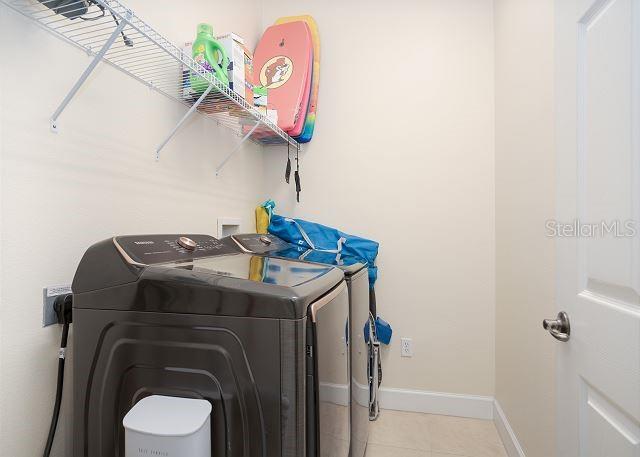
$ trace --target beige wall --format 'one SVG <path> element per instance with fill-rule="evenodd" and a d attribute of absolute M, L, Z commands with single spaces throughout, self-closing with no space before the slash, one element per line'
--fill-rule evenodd
<path fill-rule="evenodd" d="M 554 217 L 555 177 L 553 94 L 554 60 L 553 39 L 554 23 L 553 0 L 495 0 L 496 118 L 496 396 L 528 457 L 551 457 L 555 455 L 555 381 L 554 340 L 541 329 L 541 319 L 555 316 L 554 261 L 554 241 L 545 237 L 544 222 Z"/>
<path fill-rule="evenodd" d="M 57 39 L 1 6 L 0 11 L 0 127 L 4 134 L 1 141 L 2 277 L 0 368 L 0 455 L 8 457 L 33 457 L 41 454 L 52 410 L 60 329 L 56 327 L 41 329 L 42 286 L 70 283 L 81 255 L 90 244 L 115 234 L 159 232 L 196 232 L 215 233 L 217 216 L 240 216 L 245 231 L 253 228 L 252 209 L 263 194 L 263 156 L 260 148 L 248 146 L 228 164 L 220 178 L 215 177 L 214 169 L 237 139 L 204 118 L 193 119 L 165 149 L 161 161 L 155 163 L 155 148 L 185 111 L 184 107 L 154 92 L 108 66 L 101 65 L 60 118 L 60 134 L 50 134 L 48 118 L 89 61 L 87 55 Z M 198 21 L 211 21 L 219 32 L 233 30 L 244 35 L 252 47 L 261 33 L 259 0 L 235 1 L 232 9 L 204 0 L 192 0 L 187 7 L 179 2 L 154 2 L 147 0 L 127 0 L 127 4 L 175 43 L 192 39 Z M 67 386 L 62 421 L 55 447 L 55 456 L 70 455 L 71 438 L 69 408 L 71 383 Z M 73 375 L 68 366 L 67 381 Z"/>
<path fill-rule="evenodd" d="M 153 161 L 154 147 L 185 110 L 108 67 L 101 65 L 61 118 L 61 133 L 50 134 L 47 118 L 88 61 L 86 56 L 0 7 L 0 59 L 13 64 L 0 66 L 0 295 L 0 441 L 7 456 L 29 457 L 40 453 L 52 404 L 59 328 L 41 329 L 41 286 L 70 282 L 79 258 L 88 244 L 116 233 L 215 231 L 216 216 L 240 216 L 245 230 L 253 229 L 252 207 L 269 196 L 278 201 L 278 212 L 321 221 L 380 241 L 379 311 L 394 326 L 394 343 L 384 351 L 385 387 L 496 396 L 530 457 L 552 457 L 554 388 L 553 341 L 540 330 L 540 319 L 553 315 L 553 244 L 544 237 L 544 220 L 553 216 L 554 187 L 552 94 L 553 14 L 552 0 L 410 0 L 390 6 L 388 1 L 247 0 L 225 9 L 201 0 L 187 7 L 166 3 L 159 9 L 146 0 L 129 0 L 133 9 L 175 42 L 192 39 L 194 23 L 209 19 L 220 32 L 234 30 L 254 45 L 262 28 L 281 15 L 311 13 L 317 18 L 322 38 L 321 88 L 316 137 L 302 152 L 302 204 L 295 205 L 293 187 L 282 183 L 285 161 L 282 148 L 246 148 L 227 165 L 220 179 L 212 171 L 235 140 L 203 119 L 195 119 L 168 145 L 159 164 Z M 71 445 L 67 403 L 55 455 Z M 400 358 L 399 337 L 413 338 L 415 357 Z"/>
<path fill-rule="evenodd" d="M 283 183 L 285 160 L 279 155 L 266 163 L 268 195 L 278 202 L 277 212 L 319 221 L 380 241 L 378 297 L 379 313 L 394 326 L 393 344 L 384 350 L 384 387 L 484 395 L 494 395 L 494 329 L 493 105 L 494 101 L 492 0 L 416 1 L 357 1 L 265 0 L 263 16 L 265 28 L 279 16 L 308 13 L 318 20 L 321 38 L 321 78 L 316 137 L 305 147 L 301 163 L 302 202 L 296 206 L 294 188 Z M 414 358 L 400 358 L 400 336 L 413 338 Z"/>
<path fill-rule="evenodd" d="M 3 132 L 4 131 L 3 122 L 0 120 L 0 348 L 4 347 L 3 344 L 3 314 L 2 310 L 3 296 L 3 290 L 2 283 L 4 263 L 3 260 L 3 252 L 4 240 L 2 227 L 3 227 L 4 212 L 3 211 L 2 184 L 3 180 L 2 163 L 2 154 L 4 141 Z M 2 349 L 0 351 L 0 411 L 5 411 L 5 385 L 4 378 L 1 374 L 4 368 L 3 360 L 4 358 Z M 2 108 L 4 100 L 2 78 L 2 70 L 0 67 L 0 119 L 2 115 Z M 4 437 L 4 418 L 0 412 L 0 442 Z"/>

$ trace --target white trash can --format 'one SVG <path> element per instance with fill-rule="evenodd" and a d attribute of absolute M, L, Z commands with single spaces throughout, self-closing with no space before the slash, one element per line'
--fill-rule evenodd
<path fill-rule="evenodd" d="M 126 415 L 123 420 L 123 425 L 125 429 L 125 457 L 211 457 L 211 446 L 210 419 L 212 408 L 211 404 L 205 400 L 154 395 L 145 398 L 136 403 Z"/>

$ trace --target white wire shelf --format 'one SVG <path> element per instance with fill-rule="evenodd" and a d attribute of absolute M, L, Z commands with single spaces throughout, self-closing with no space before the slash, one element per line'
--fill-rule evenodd
<path fill-rule="evenodd" d="M 70 0 L 58 13 L 49 7 L 58 4 L 58 0 L 0 0 L 4 4 L 36 22 L 46 30 L 87 52 L 94 59 L 53 115 L 51 121 L 52 130 L 56 132 L 58 118 L 86 78 L 100 61 L 104 61 L 164 95 L 190 108 L 175 128 L 157 148 L 157 155 L 188 117 L 197 111 L 229 129 L 242 139 L 237 148 L 228 155 L 218 168 L 218 172 L 246 139 L 262 145 L 290 145 L 299 151 L 299 143 L 222 82 L 138 17 L 129 9 L 117 0 Z M 189 73 L 199 76 L 205 90 L 200 93 L 190 90 Z"/>

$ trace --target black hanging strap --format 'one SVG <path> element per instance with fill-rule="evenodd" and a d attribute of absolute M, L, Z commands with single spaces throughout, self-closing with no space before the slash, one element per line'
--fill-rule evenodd
<path fill-rule="evenodd" d="M 296 151 L 296 170 L 294 176 L 296 187 L 296 196 L 297 202 L 300 202 L 300 193 L 302 189 L 301 188 L 299 169 L 299 147 Z"/>
<path fill-rule="evenodd" d="M 285 175 L 285 180 L 288 185 L 290 181 L 291 168 L 290 151 L 290 144 L 287 140 L 287 161 Z"/>

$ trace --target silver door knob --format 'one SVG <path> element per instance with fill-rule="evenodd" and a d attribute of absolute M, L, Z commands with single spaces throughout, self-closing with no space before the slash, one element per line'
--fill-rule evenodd
<path fill-rule="evenodd" d="M 566 312 L 562 311 L 557 314 L 557 319 L 547 319 L 543 320 L 543 328 L 549 332 L 553 337 L 560 341 L 565 342 L 570 339 L 570 323 L 569 318 Z"/>

